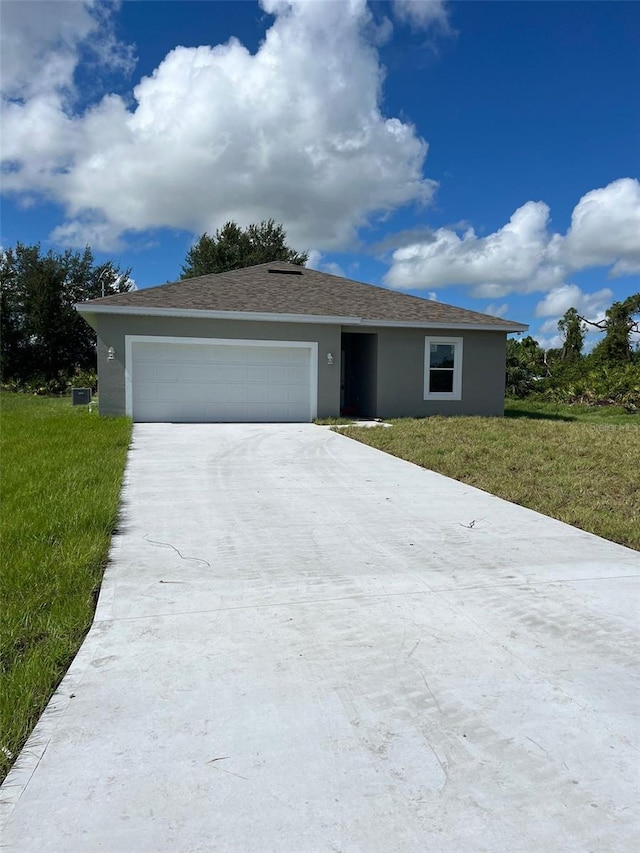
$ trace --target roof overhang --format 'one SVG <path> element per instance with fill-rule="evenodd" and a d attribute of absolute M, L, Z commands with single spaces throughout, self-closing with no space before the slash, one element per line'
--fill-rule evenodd
<path fill-rule="evenodd" d="M 329 325 L 357 325 L 365 327 L 417 328 L 432 329 L 463 329 L 481 331 L 523 332 L 528 330 L 529 326 L 513 322 L 496 324 L 463 323 L 430 321 L 424 322 L 366 319 L 355 316 L 344 316 L 228 311 L 120 306 L 111 306 L 103 304 L 77 303 L 74 307 L 95 330 L 98 316 L 104 315 L 115 316 L 140 316 L 224 320 L 240 320 L 256 322 L 295 323 Z"/>
<path fill-rule="evenodd" d="M 482 324 L 478 323 L 435 322 L 392 321 L 361 319 L 358 325 L 368 326 L 402 328 L 447 329 L 473 330 L 484 331 L 523 332 L 528 330 L 528 325 L 507 321 L 502 324 L 486 323 Z"/>

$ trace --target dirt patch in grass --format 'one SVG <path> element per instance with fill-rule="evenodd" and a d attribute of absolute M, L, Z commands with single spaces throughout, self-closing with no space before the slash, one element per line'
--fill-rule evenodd
<path fill-rule="evenodd" d="M 516 417 L 496 418 L 463 417 L 394 420 L 392 430 L 341 429 L 342 434 L 397 456 L 631 548 L 640 550 L 640 491 L 638 481 L 640 466 L 640 426 L 633 415 L 620 423 L 571 420 L 557 412 L 558 418 L 538 416 L 528 417 L 521 412 Z"/>
<path fill-rule="evenodd" d="M 0 631 L 1 668 L 0 673 L 0 779 L 4 777 L 70 663 L 92 621 L 96 597 L 108 555 L 109 541 L 117 522 L 119 495 L 132 426 L 127 419 L 105 419 L 83 407 L 72 408 L 68 399 L 49 399 L 3 393 L 0 397 L 2 477 L 0 483 L 1 516 L 0 527 L 0 589 L 3 609 Z"/>

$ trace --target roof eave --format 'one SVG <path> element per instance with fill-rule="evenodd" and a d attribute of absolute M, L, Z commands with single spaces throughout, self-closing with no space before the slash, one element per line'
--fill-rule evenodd
<path fill-rule="evenodd" d="M 162 308 L 129 306 L 114 306 L 84 303 L 77 303 L 74 307 L 84 317 L 99 315 L 149 316 L 162 317 L 235 320 L 307 323 L 322 324 L 360 324 L 360 317 L 347 317 L 323 315 L 308 315 L 262 312 L 222 311 L 218 310 Z"/>
<path fill-rule="evenodd" d="M 366 319 L 354 316 L 295 314 L 264 312 L 225 311 L 201 309 L 184 309 L 109 305 L 86 302 L 75 304 L 75 308 L 95 330 L 97 315 L 136 316 L 149 316 L 173 318 L 189 318 L 251 321 L 256 322 L 272 322 L 332 325 L 351 325 L 404 328 L 445 329 L 465 329 L 483 331 L 521 332 L 528 330 L 528 325 L 511 322 L 495 323 L 424 321 L 400 321 L 380 319 Z"/>
<path fill-rule="evenodd" d="M 508 321 L 500 323 L 491 323 L 443 321 L 401 321 L 362 319 L 360 325 L 371 327 L 375 326 L 379 327 L 441 329 L 461 329 L 485 331 L 523 332 L 528 330 L 529 326 L 524 324 Z"/>

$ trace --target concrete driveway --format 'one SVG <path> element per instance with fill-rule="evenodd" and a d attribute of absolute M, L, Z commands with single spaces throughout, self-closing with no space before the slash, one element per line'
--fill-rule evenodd
<path fill-rule="evenodd" d="M 632 851 L 638 840 L 639 554 L 310 425 L 136 425 L 128 468 L 122 514 L 92 631 L 2 790 L 3 843 L 8 850 L 134 853 L 221 851 L 457 853 L 464 851 Z"/>

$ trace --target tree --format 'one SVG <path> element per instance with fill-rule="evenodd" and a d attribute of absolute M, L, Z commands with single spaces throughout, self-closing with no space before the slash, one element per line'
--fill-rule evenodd
<path fill-rule="evenodd" d="M 95 265 L 90 247 L 81 253 L 68 250 L 63 253 L 54 253 L 51 249 L 43 256 L 39 244 L 28 246 L 18 242 L 15 248 L 9 248 L 0 254 L 0 369 L 2 381 L 28 382 L 40 378 L 47 381 L 68 377 L 77 369 L 95 369 L 95 333 L 73 308 L 75 303 L 105 295 L 128 291 L 131 287 L 130 270 L 122 271 L 111 262 Z"/>
<path fill-rule="evenodd" d="M 589 321 L 579 315 L 575 308 L 570 308 L 557 324 L 564 338 L 562 348 L 543 350 L 532 337 L 507 341 L 506 378 L 506 391 L 508 396 L 525 397 L 533 393 L 536 397 L 561 403 L 579 403 L 589 405 L 619 405 L 634 413 L 640 411 L 640 346 L 631 347 L 631 333 L 640 330 L 640 292 L 623 300 L 612 304 L 601 321 Z M 603 340 L 587 355 L 582 354 L 586 324 L 605 332 Z"/>
<path fill-rule="evenodd" d="M 558 323 L 558 330 L 563 336 L 564 340 L 560 355 L 561 360 L 567 362 L 573 362 L 577 360 L 581 357 L 584 343 L 584 339 L 586 327 L 574 307 L 570 307 L 565 313 Z"/>
<path fill-rule="evenodd" d="M 508 339 L 506 345 L 506 372 L 505 389 L 507 396 L 521 398 L 528 396 L 533 390 L 535 386 L 535 376 L 525 358 L 518 341 L 512 339 Z"/>
<path fill-rule="evenodd" d="M 529 335 L 520 340 L 508 339 L 506 346 L 506 392 L 508 396 L 519 397 L 525 397 L 533 391 L 540 378 L 548 372 L 545 360 L 545 353 L 534 338 Z"/>
<path fill-rule="evenodd" d="M 245 230 L 232 221 L 228 222 L 212 236 L 205 232 L 187 253 L 181 272 L 182 279 L 203 275 L 222 272 L 274 261 L 285 261 L 303 266 L 308 258 L 308 253 L 299 253 L 285 244 L 286 234 L 282 226 L 270 219 L 259 224 L 251 224 Z"/>
<path fill-rule="evenodd" d="M 605 318 L 597 322 L 593 322 L 580 318 L 590 325 L 606 333 L 604 339 L 597 344 L 593 351 L 594 358 L 610 364 L 621 364 L 631 362 L 633 358 L 630 336 L 633 331 L 640 331 L 640 322 L 634 318 L 640 315 L 640 292 L 630 296 L 625 300 L 613 303 L 605 313 Z"/>

